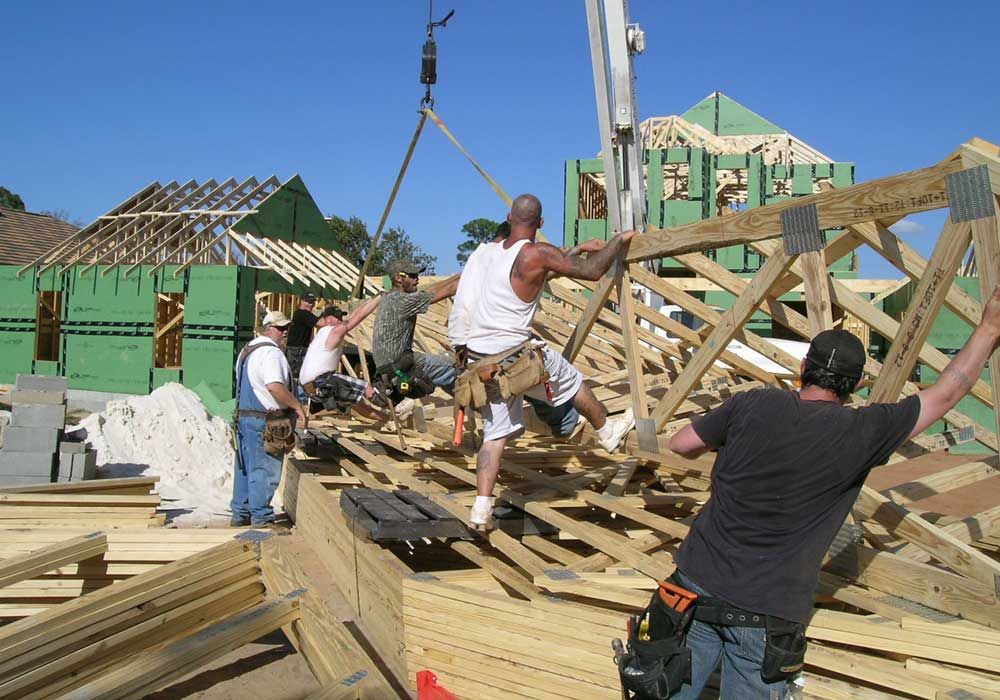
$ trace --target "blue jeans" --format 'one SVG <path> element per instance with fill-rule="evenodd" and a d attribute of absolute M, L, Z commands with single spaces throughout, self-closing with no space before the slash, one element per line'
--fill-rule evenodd
<path fill-rule="evenodd" d="M 454 388 L 457 377 L 457 370 L 452 359 L 437 355 L 431 355 L 414 352 L 415 363 L 421 370 L 423 375 L 428 381 L 452 395 L 454 394 Z"/>
<path fill-rule="evenodd" d="M 792 697 L 793 684 L 786 681 L 765 683 L 760 675 L 765 646 L 765 629 L 760 628 L 713 625 L 694 620 L 689 629 L 686 644 L 692 652 L 692 682 L 683 686 L 677 693 L 672 696 L 672 700 L 698 700 L 710 676 L 722 662 L 720 698 L 746 700 L 784 700 Z M 678 570 L 678 577 L 684 587 L 700 595 L 711 595 Z"/>
<path fill-rule="evenodd" d="M 571 401 L 556 407 L 544 401 L 525 396 L 525 398 L 532 407 L 537 417 L 551 428 L 555 437 L 567 437 L 571 435 L 579 421 L 580 416 Z"/>
<path fill-rule="evenodd" d="M 237 437 L 238 449 L 235 461 L 233 496 L 231 503 L 232 521 L 237 522 L 249 520 L 252 526 L 259 526 L 275 520 L 274 511 L 270 504 L 280 480 L 282 465 L 282 460 L 265 453 L 263 441 L 264 417 L 240 417 L 237 426 Z"/>

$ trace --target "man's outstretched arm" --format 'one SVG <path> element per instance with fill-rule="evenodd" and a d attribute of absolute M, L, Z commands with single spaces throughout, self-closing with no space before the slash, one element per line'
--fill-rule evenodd
<path fill-rule="evenodd" d="M 632 230 L 615 236 L 600 249 L 584 257 L 566 252 L 549 244 L 540 243 L 535 245 L 535 254 L 529 264 L 540 266 L 544 273 L 552 273 L 556 276 L 562 276 L 591 281 L 598 281 L 611 266 L 619 253 L 636 233 Z"/>
<path fill-rule="evenodd" d="M 1000 341 L 1000 285 L 994 289 L 991 297 L 984 306 L 982 319 L 962 349 L 946 367 L 933 385 L 918 394 L 921 404 L 920 414 L 910 437 L 917 435 L 942 417 L 958 403 L 972 388 L 981 375 L 990 356 Z"/>

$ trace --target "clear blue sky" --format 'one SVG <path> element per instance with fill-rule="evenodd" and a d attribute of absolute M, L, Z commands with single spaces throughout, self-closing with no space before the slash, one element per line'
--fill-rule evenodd
<path fill-rule="evenodd" d="M 318 2 L 43 2 L 7 4 L 0 50 L 5 85 L 0 97 L 0 184 L 20 194 L 30 210 L 67 209 L 73 219 L 90 220 L 151 181 L 301 174 L 324 213 L 362 217 L 374 230 L 415 124 L 422 86 L 417 83 L 427 6 L 423 1 Z M 718 89 L 838 160 L 856 161 L 858 181 L 931 165 L 974 134 L 1000 143 L 1000 95 L 994 85 L 996 29 L 1000 24 L 1000 2 L 691 3 L 668 0 L 633 0 L 630 13 L 647 31 L 647 52 L 637 60 L 640 117 L 679 113 Z M 564 160 L 596 155 L 599 145 L 583 0 L 526 1 L 436 0 L 435 16 L 455 8 L 455 18 L 439 34 L 437 113 L 510 194 L 531 191 L 542 197 L 550 232 L 561 233 Z M 438 272 L 457 270 L 454 253 L 464 221 L 482 216 L 500 220 L 506 213 L 498 198 L 436 129 L 428 125 L 390 219 L 438 258 Z M 906 239 L 928 254 L 941 219 L 932 215 L 906 233 Z M 899 276 L 870 254 L 861 259 L 865 277 Z"/>

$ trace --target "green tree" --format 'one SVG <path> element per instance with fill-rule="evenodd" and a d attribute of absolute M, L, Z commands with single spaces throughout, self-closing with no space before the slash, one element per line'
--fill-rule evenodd
<path fill-rule="evenodd" d="M 7 188 L 0 186 L 0 207 L 3 207 L 21 211 L 25 211 L 25 206 L 23 201 L 19 195 L 10 191 Z"/>
<path fill-rule="evenodd" d="M 427 267 L 427 273 L 433 273 L 436 257 L 429 254 L 416 244 L 402 228 L 393 227 L 383 232 L 367 271 L 367 275 L 383 275 L 388 273 L 388 266 L 394 259 L 408 259 Z M 365 223 L 357 217 L 347 219 L 337 216 L 330 216 L 327 223 L 337 242 L 337 246 L 348 260 L 361 267 L 368 253 L 372 238 Z"/>
<path fill-rule="evenodd" d="M 357 217 L 346 219 L 333 215 L 327 219 L 331 231 L 336 241 L 336 246 L 347 259 L 359 267 L 367 255 L 371 239 L 365 223 Z"/>
<path fill-rule="evenodd" d="M 460 265 L 464 265 L 472 253 L 480 245 L 493 239 L 500 224 L 490 219 L 484 218 L 476 218 L 465 223 L 461 230 L 468 238 L 459 245 L 456 257 Z"/>

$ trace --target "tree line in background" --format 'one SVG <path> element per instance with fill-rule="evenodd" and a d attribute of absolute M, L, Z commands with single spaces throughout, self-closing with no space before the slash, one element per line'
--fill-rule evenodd
<path fill-rule="evenodd" d="M 437 258 L 424 250 L 410 238 L 403 228 L 392 227 L 383 233 L 368 268 L 368 274 L 374 276 L 387 274 L 389 264 L 395 259 L 407 259 L 426 267 L 427 274 L 433 274 Z M 334 215 L 327 219 L 331 232 L 334 236 L 341 251 L 352 262 L 361 268 L 370 248 L 373 239 L 365 223 L 358 217 L 344 218 Z M 461 229 L 467 238 L 458 247 L 456 259 L 463 266 L 473 251 L 482 243 L 487 242 L 493 238 L 499 223 L 485 218 L 477 218 L 467 222 Z"/>

